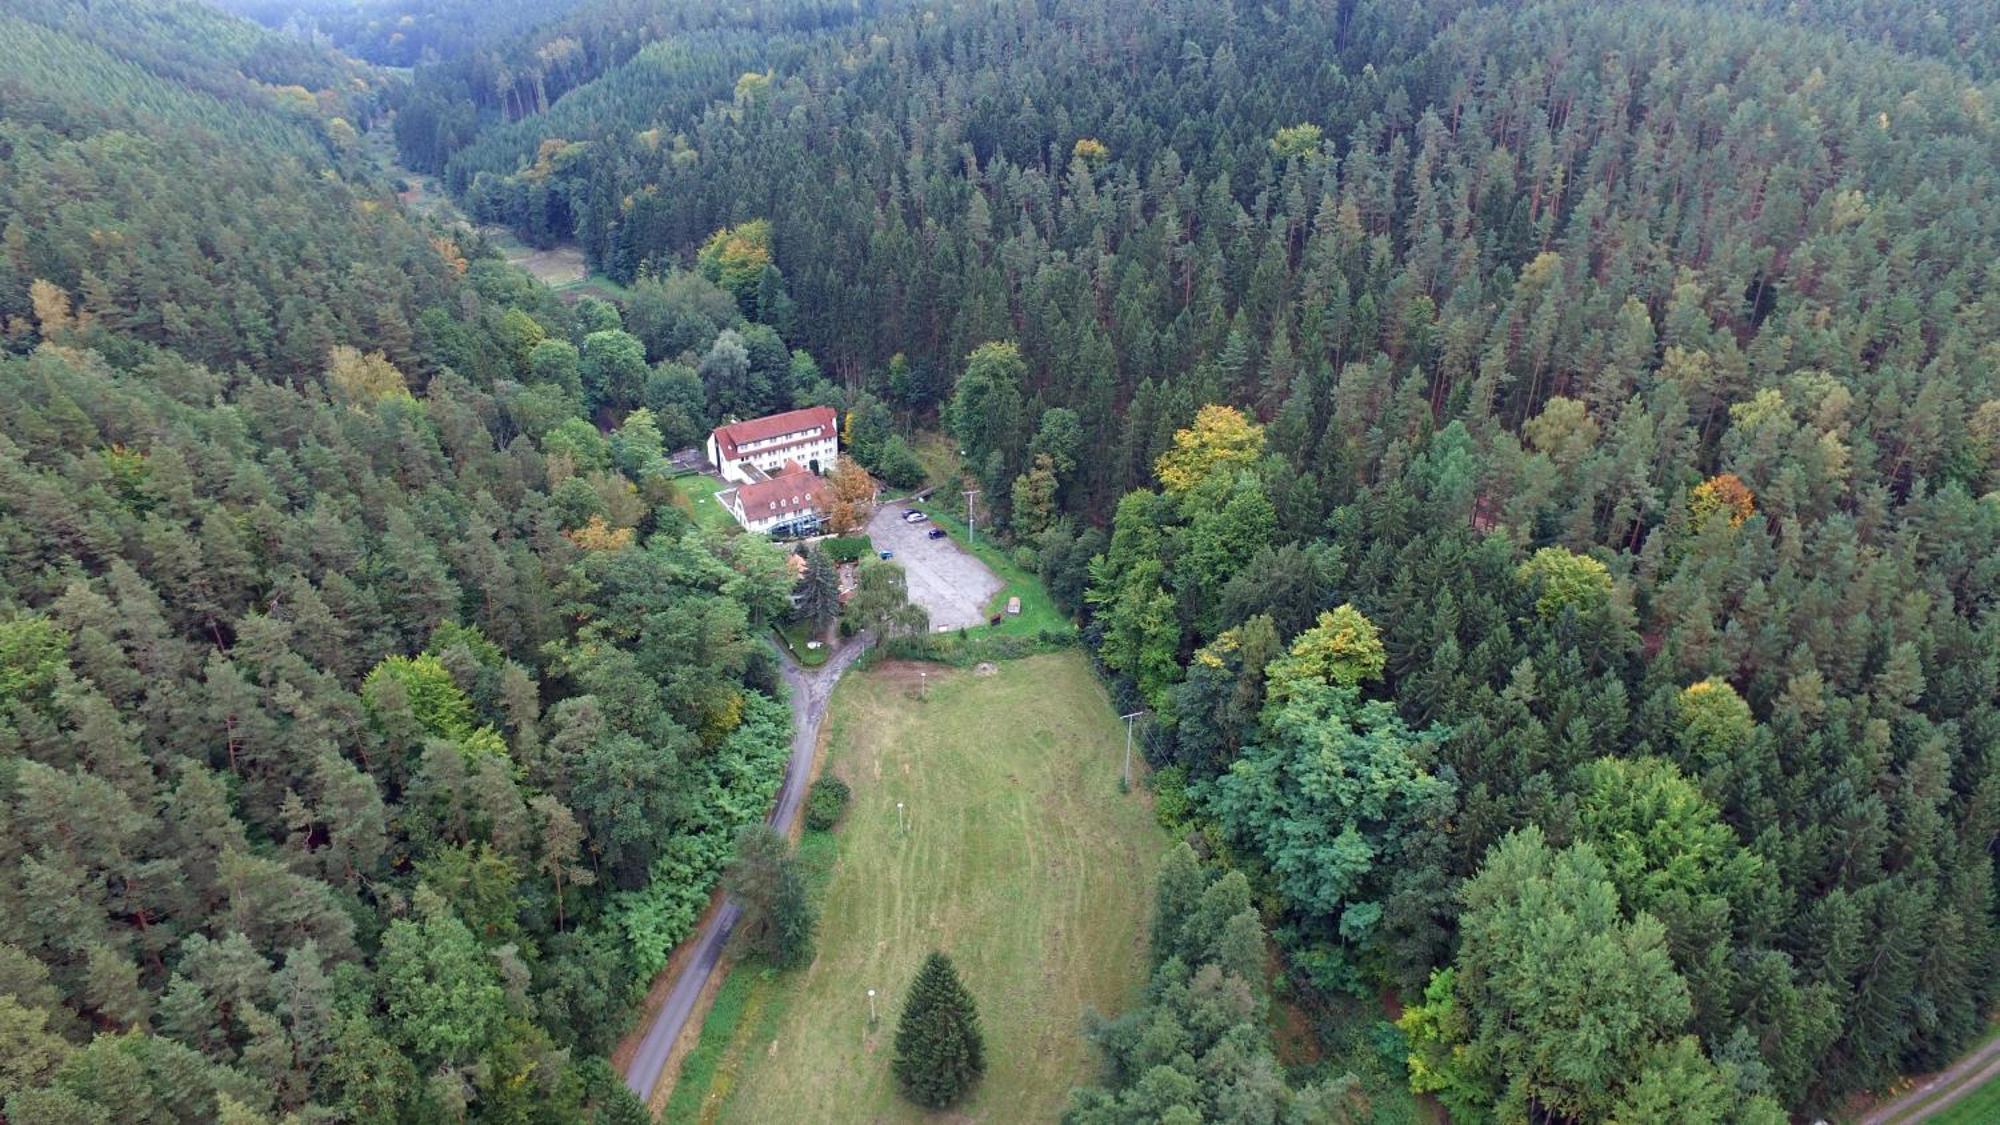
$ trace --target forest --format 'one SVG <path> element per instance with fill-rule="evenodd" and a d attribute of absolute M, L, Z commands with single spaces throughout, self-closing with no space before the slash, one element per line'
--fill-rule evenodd
<path fill-rule="evenodd" d="M 383 87 L 378 75 L 193 4 L 18 5 L 0 18 L 0 215 L 5 215 L 0 386 L 0 866 L 0 1101 L 9 1122 L 402 1120 L 635 1121 L 644 1115 L 604 1060 L 646 983 L 704 906 L 738 827 L 762 818 L 789 746 L 790 724 L 760 625 L 784 608 L 791 581 L 778 550 L 758 539 L 701 535 L 661 472 L 661 432 L 639 411 L 601 433 L 584 389 L 629 377 L 635 347 L 609 304 L 569 306 L 477 245 L 414 222 L 357 146 Z"/>
<path fill-rule="evenodd" d="M 2000 991 L 1994 852 L 2000 797 L 2000 11 L 1988 0 L 1793 5 L 1772 0 L 974 2 L 578 0 L 391 48 L 332 10 L 445 13 L 455 5 L 238 4 L 267 30 L 184 0 L 24 1 L 0 19 L 0 836 L 0 1101 L 9 1120 L 114 1121 L 166 1104 L 172 1120 L 627 1120 L 639 1113 L 603 1060 L 644 984 L 705 901 L 737 827 L 762 815 L 789 732 L 762 626 L 785 611 L 790 578 L 775 548 L 698 531 L 658 458 L 726 418 L 821 403 L 843 412 L 843 445 L 886 481 L 921 481 L 911 446 L 943 432 L 982 493 L 982 522 L 1075 618 L 1125 711 L 1144 709 L 1154 800 L 1175 833 L 1143 1005 L 1091 1028 L 1106 1074 L 1072 1101 L 1072 1120 L 1368 1120 L 1367 1076 L 1279 1068 L 1263 1030 L 1276 995 L 1334 1044 L 1386 1007 L 1398 1081 L 1468 1121 L 1766 1121 L 1824 1114 L 1951 1059 L 1988 1029 Z M 484 237 L 407 213 L 371 149 L 380 138 L 470 214 L 535 246 L 576 245 L 622 299 L 563 301 L 498 260 Z"/>

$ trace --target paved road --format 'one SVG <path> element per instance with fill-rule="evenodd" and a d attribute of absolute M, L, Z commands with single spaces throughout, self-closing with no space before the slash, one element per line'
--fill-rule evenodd
<path fill-rule="evenodd" d="M 704 987 L 715 972 L 723 950 L 741 912 L 737 903 L 727 899 L 695 938 L 695 946 L 641 1042 L 625 1074 L 626 1085 L 644 1102 L 650 1097 Z M 787 831 L 801 809 L 811 775 L 820 729 L 832 690 L 842 673 L 864 651 L 872 639 L 864 633 L 852 640 L 819 669 L 804 669 L 781 653 L 781 669 L 790 692 L 795 730 L 792 751 L 777 802 L 767 822 L 781 831 Z"/>
<path fill-rule="evenodd" d="M 1987 1044 L 1898 1097 L 1870 1111 L 1859 1120 L 1858 1125 L 1908 1125 L 1927 1120 L 1967 1096 L 1986 1082 L 2000 1076 L 2000 1039 Z M 1928 1097 L 1935 1099 L 1922 1105 Z"/>

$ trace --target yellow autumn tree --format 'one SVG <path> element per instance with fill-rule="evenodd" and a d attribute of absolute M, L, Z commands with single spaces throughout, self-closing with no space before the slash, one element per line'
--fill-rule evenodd
<path fill-rule="evenodd" d="M 1560 615 L 1564 608 L 1574 606 L 1582 615 L 1608 604 L 1614 585 L 1607 567 L 1597 559 L 1558 547 L 1552 546 L 1540 549 L 1517 569 L 1517 579 L 1537 591 L 1536 610 L 1541 617 L 1552 620 Z"/>
<path fill-rule="evenodd" d="M 634 540 L 634 529 L 630 527 L 612 528 L 602 516 L 594 515 L 581 527 L 565 532 L 565 536 L 574 544 L 587 551 L 601 551 L 620 550 L 631 546 Z"/>
<path fill-rule="evenodd" d="M 702 246 L 697 255 L 697 268 L 704 277 L 743 301 L 754 297 L 763 269 L 773 261 L 771 225 L 768 220 L 759 219 L 716 231 Z"/>
<path fill-rule="evenodd" d="M 1262 456 L 1264 449 L 1264 429 L 1234 407 L 1210 403 L 1199 410 L 1192 426 L 1175 432 L 1173 447 L 1161 456 L 1155 466 L 1157 477 L 1169 493 L 1185 493 L 1218 472 L 1229 472 L 1254 465 Z"/>
<path fill-rule="evenodd" d="M 468 263 L 456 241 L 448 236 L 439 235 L 431 237 L 430 244 L 439 256 L 455 274 L 463 276 L 468 268 Z"/>
<path fill-rule="evenodd" d="M 1345 604 L 1320 614 L 1315 624 L 1295 638 L 1286 655 L 1272 661 L 1266 673 L 1272 698 L 1280 698 L 1309 683 L 1319 682 L 1352 688 L 1366 681 L 1380 678 L 1386 666 L 1386 652 L 1377 626 L 1351 604 Z"/>
<path fill-rule="evenodd" d="M 330 352 L 327 370 L 328 383 L 340 398 L 352 405 L 363 406 L 372 404 L 392 395 L 409 396 L 406 380 L 401 372 L 390 362 L 383 351 L 365 353 L 346 345 L 336 345 Z"/>
<path fill-rule="evenodd" d="M 61 285 L 42 279 L 35 279 L 30 286 L 30 300 L 36 323 L 43 339 L 53 339 L 79 326 L 71 311 L 71 297 Z"/>
<path fill-rule="evenodd" d="M 1320 126 L 1308 122 L 1296 125 L 1280 128 L 1271 139 L 1270 146 L 1274 154 L 1282 159 L 1311 156 L 1319 151 L 1323 138 L 1323 131 Z"/>

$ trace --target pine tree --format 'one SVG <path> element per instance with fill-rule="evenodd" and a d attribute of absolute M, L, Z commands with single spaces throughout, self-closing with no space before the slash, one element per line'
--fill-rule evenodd
<path fill-rule="evenodd" d="M 810 621 L 821 631 L 830 628 L 840 611 L 838 575 L 831 562 L 822 551 L 815 547 L 808 552 L 806 571 L 797 584 L 796 591 L 798 598 L 797 611 L 801 619 Z"/>
<path fill-rule="evenodd" d="M 975 1002 L 960 980 L 948 955 L 932 952 L 912 984 L 897 1028 L 893 1068 L 899 1087 L 907 1098 L 927 1108 L 942 1109 L 959 1101 L 983 1075 L 985 1061 Z"/>

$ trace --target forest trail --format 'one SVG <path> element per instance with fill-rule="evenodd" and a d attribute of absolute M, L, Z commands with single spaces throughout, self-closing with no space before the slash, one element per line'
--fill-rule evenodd
<path fill-rule="evenodd" d="M 1974 1092 L 1988 1082 L 2000 1079 L 2000 1038 L 1984 1044 L 1969 1055 L 1887 1103 L 1877 1107 L 1858 1119 L 1857 1125 L 1908 1125 L 1927 1120 Z"/>
<path fill-rule="evenodd" d="M 721 961 L 721 956 L 741 912 L 737 904 L 724 896 L 720 909 L 713 910 L 699 930 L 668 963 L 679 961 L 678 978 L 673 980 L 626 1066 L 624 1076 L 627 1087 L 644 1102 L 651 1102 L 662 1074 Z M 766 823 L 787 834 L 800 809 L 811 778 L 822 724 L 832 692 L 841 675 L 872 644 L 872 637 L 863 632 L 818 669 L 807 670 L 781 652 L 781 669 L 790 692 L 794 723 L 793 749 L 777 801 Z"/>

